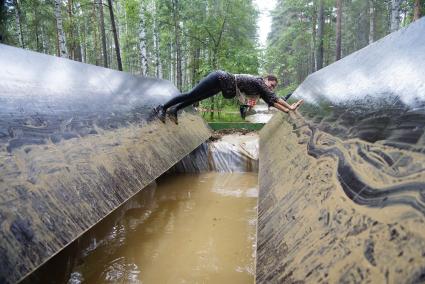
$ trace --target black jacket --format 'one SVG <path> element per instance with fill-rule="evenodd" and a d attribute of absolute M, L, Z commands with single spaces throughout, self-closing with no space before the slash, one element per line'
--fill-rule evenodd
<path fill-rule="evenodd" d="M 237 94 L 236 86 L 244 94 L 249 97 L 254 97 L 258 96 L 266 102 L 271 107 L 279 98 L 272 92 L 269 89 L 265 83 L 263 78 L 250 75 L 242 74 L 233 74 L 223 71 L 216 71 L 220 73 L 219 74 L 219 78 L 223 95 L 226 98 L 234 98 Z"/>

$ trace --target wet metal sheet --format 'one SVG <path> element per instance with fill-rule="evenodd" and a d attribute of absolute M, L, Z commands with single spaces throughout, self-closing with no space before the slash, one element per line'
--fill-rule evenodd
<path fill-rule="evenodd" d="M 309 76 L 293 94 L 307 101 L 299 114 L 277 114 L 262 130 L 260 136 L 260 160 L 259 179 L 260 183 L 256 283 L 293 283 L 298 281 L 340 283 L 414 283 L 423 282 L 425 271 L 425 66 L 425 18 Z"/>
<path fill-rule="evenodd" d="M 16 282 L 41 264 L 163 173 L 211 136 L 208 127 L 199 116 L 189 111 L 183 113 L 178 126 L 169 121 L 165 125 L 156 120 L 148 122 L 148 118 L 152 107 L 179 93 L 170 82 L 151 78 L 143 78 L 120 72 L 6 46 L 0 44 L 0 279 L 0 283 Z"/>

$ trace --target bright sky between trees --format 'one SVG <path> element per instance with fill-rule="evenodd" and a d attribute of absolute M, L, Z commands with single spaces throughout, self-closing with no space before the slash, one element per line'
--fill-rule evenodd
<path fill-rule="evenodd" d="M 276 0 L 254 0 L 254 4 L 259 8 L 260 13 L 257 25 L 258 27 L 259 40 L 260 44 L 261 47 L 265 47 L 268 33 L 270 32 L 271 26 L 271 18 L 270 11 L 274 8 L 276 4 Z"/>

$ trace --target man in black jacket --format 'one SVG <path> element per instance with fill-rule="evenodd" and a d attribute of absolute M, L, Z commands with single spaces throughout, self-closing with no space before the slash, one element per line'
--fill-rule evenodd
<path fill-rule="evenodd" d="M 263 78 L 244 74 L 233 74 L 219 70 L 211 73 L 201 80 L 199 84 L 193 88 L 190 92 L 174 97 L 163 105 L 158 106 L 155 110 L 160 120 L 165 123 L 166 113 L 177 125 L 177 112 L 181 109 L 187 106 L 215 95 L 221 91 L 224 97 L 229 99 L 237 96 L 240 102 L 261 98 L 270 106 L 272 106 L 284 112 L 294 111 L 303 103 L 303 99 L 291 105 L 284 100 L 276 96 L 273 92 L 278 83 L 276 76 L 270 75 Z"/>

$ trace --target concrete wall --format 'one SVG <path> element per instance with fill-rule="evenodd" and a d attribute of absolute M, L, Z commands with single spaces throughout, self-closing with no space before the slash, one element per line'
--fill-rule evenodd
<path fill-rule="evenodd" d="M 293 283 L 298 281 L 310 283 L 416 283 L 425 281 L 425 83 L 425 18 L 309 76 L 293 94 L 308 101 L 297 115 L 276 114 L 260 133 L 260 186 L 258 216 L 257 265 L 257 283 Z"/>
<path fill-rule="evenodd" d="M 152 107 L 178 94 L 178 90 L 169 82 L 152 78 L 143 78 L 112 70 L 0 45 L 0 270 L 0 283 L 16 282 L 47 260 L 120 205 L 163 173 L 211 136 L 209 129 L 200 117 L 190 112 L 183 113 L 178 126 L 168 120 L 165 125 L 157 120 L 149 121 Z"/>

